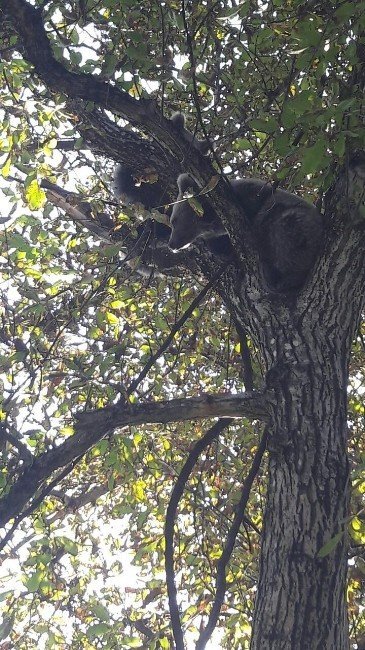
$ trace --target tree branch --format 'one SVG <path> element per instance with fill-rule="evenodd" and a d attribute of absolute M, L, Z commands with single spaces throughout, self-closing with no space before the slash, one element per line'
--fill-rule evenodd
<path fill-rule="evenodd" d="M 81 459 L 81 457 L 76 457 L 70 464 L 62 470 L 60 474 L 55 477 L 40 493 L 23 512 L 19 512 L 15 518 L 15 520 L 11 527 L 0 542 L 0 550 L 1 552 L 7 543 L 11 538 L 19 523 L 32 513 L 42 502 L 46 496 L 50 494 L 55 486 L 73 470 L 76 465 Z"/>
<path fill-rule="evenodd" d="M 85 228 L 101 239 L 107 242 L 111 242 L 110 232 L 113 227 L 112 219 L 108 227 L 99 224 L 97 220 L 92 218 L 92 212 L 91 205 L 75 193 L 65 190 L 44 178 L 39 185 L 47 191 L 47 196 L 50 202 L 61 209 L 72 218 L 74 222 L 80 226 Z"/>
<path fill-rule="evenodd" d="M 75 193 L 63 189 L 44 178 L 41 182 L 41 187 L 47 191 L 47 196 L 51 203 L 64 211 L 75 223 L 93 233 L 100 239 L 108 243 L 123 242 L 123 247 L 126 251 L 120 250 L 119 254 L 123 265 L 132 262 L 131 267 L 138 273 L 142 275 L 148 275 L 152 273 L 174 275 L 178 274 L 178 269 L 188 266 L 192 266 L 193 262 L 189 260 L 189 251 L 172 252 L 167 246 L 167 242 L 159 241 L 157 246 L 154 234 L 155 221 L 149 218 L 140 224 L 143 232 L 132 230 L 128 225 L 121 223 L 115 231 L 115 224 L 109 215 L 103 212 L 97 213 L 94 218 L 91 204 Z"/>
<path fill-rule="evenodd" d="M 257 392 L 232 395 L 203 395 L 197 398 L 181 399 L 145 404 L 122 404 L 82 413 L 76 415 L 75 434 L 60 445 L 38 456 L 30 467 L 26 468 L 22 474 L 6 495 L 0 501 L 0 526 L 4 525 L 13 517 L 22 511 L 24 507 L 34 496 L 43 483 L 51 476 L 53 472 L 72 463 L 75 459 L 84 454 L 95 444 L 105 436 L 124 426 L 152 423 L 165 423 L 195 419 L 222 417 L 249 418 L 267 421 L 269 417 L 266 396 L 262 393 Z"/>
<path fill-rule="evenodd" d="M 95 153 L 125 164 L 129 166 L 137 176 L 144 174 L 147 168 L 156 170 L 158 177 L 158 183 L 161 190 L 161 197 L 164 193 L 173 201 L 176 197 L 176 180 L 181 170 L 180 161 L 155 140 L 144 138 L 134 131 L 120 126 L 110 119 L 106 113 L 96 108 L 91 111 L 89 105 L 86 109 L 81 100 L 68 100 L 67 106 L 72 114 L 77 117 L 77 128 L 84 141 L 90 148 Z"/>
<path fill-rule="evenodd" d="M 35 72 L 50 89 L 57 93 L 64 92 L 70 99 L 77 100 L 92 101 L 97 105 L 125 118 L 132 124 L 153 137 L 162 145 L 161 155 L 171 155 L 177 162 L 184 161 L 184 171 L 191 172 L 201 187 L 205 186 L 216 172 L 208 159 L 182 139 L 171 121 L 162 116 L 154 100 L 140 99 L 136 100 L 116 86 L 93 75 L 69 70 L 66 61 L 62 63 L 55 58 L 42 21 L 42 14 L 39 9 L 30 5 L 24 0 L 0 0 L 0 6 L 5 17 L 9 19 L 19 35 L 25 58 L 34 65 Z M 252 270 L 257 260 L 257 255 L 253 252 L 249 236 L 247 240 L 236 234 L 242 231 L 242 223 L 246 219 L 232 198 L 232 193 L 228 185 L 222 182 L 206 197 L 223 221 L 234 242 L 237 237 L 237 248 L 248 271 Z M 245 222 L 249 233 L 248 221 Z"/>
<path fill-rule="evenodd" d="M 172 492 L 167 510 L 165 524 L 165 561 L 166 581 L 168 594 L 170 614 L 176 650 L 184 650 L 184 639 L 177 600 L 177 591 L 175 582 L 174 561 L 174 526 L 178 505 L 186 484 L 199 456 L 209 444 L 218 437 L 223 430 L 232 422 L 232 419 L 219 419 L 194 446 L 189 455 L 179 475 Z"/>
<path fill-rule="evenodd" d="M 217 564 L 216 587 L 216 593 L 207 625 L 200 635 L 196 646 L 196 650 L 203 650 L 210 638 L 216 626 L 226 591 L 226 568 L 230 559 L 240 527 L 244 519 L 245 510 L 254 480 L 260 468 L 261 462 L 266 448 L 268 436 L 268 430 L 265 428 L 260 444 L 253 459 L 250 469 L 242 487 L 240 500 L 236 507 L 236 513 L 229 530 L 225 546 L 219 559 Z"/>

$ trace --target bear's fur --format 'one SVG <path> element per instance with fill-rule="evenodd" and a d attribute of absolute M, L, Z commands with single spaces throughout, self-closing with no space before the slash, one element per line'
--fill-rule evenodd
<path fill-rule="evenodd" d="M 293 289 L 302 286 L 310 269 L 312 268 L 320 247 L 323 230 L 322 216 L 315 207 L 301 198 L 281 189 L 273 189 L 271 185 L 259 179 L 235 179 L 230 184 L 236 198 L 250 222 L 261 260 L 265 277 L 270 287 L 279 290 Z M 205 241 L 218 237 L 224 249 L 230 244 L 224 236 L 226 232 L 214 211 L 204 196 L 199 196 L 199 188 L 195 180 L 187 174 L 181 174 L 178 179 L 179 193 L 170 218 L 171 232 L 169 247 L 176 251 L 187 246 L 200 238 Z M 187 192 L 195 196 L 194 200 L 185 197 Z"/>

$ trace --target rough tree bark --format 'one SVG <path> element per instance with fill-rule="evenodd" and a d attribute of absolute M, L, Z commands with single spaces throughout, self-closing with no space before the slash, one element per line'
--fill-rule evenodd
<path fill-rule="evenodd" d="M 285 335 L 286 360 L 271 383 L 275 396 L 272 418 L 268 492 L 261 556 L 261 566 L 256 603 L 252 649 L 324 649 L 348 647 L 345 594 L 346 560 L 346 543 L 343 536 L 332 553 L 323 558 L 318 556 L 321 547 L 332 538 L 345 531 L 348 502 L 348 465 L 346 453 L 346 389 L 345 378 L 346 358 L 341 350 L 335 351 L 326 339 L 326 332 L 293 331 L 290 336 Z M 280 336 L 277 325 L 272 332 L 276 337 Z"/>
<path fill-rule="evenodd" d="M 350 350 L 363 303 L 364 287 L 364 229 L 351 222 L 351 218 L 356 221 L 363 209 L 364 189 L 356 184 L 356 173 L 341 177 L 327 204 L 326 215 L 332 227 L 314 277 L 300 296 L 292 302 L 270 300 L 270 308 L 261 297 L 249 304 L 247 286 L 241 297 L 246 309 L 245 325 L 258 342 L 265 367 L 271 417 L 268 491 L 261 553 L 260 572 L 253 626 L 252 650 L 345 649 L 349 647 L 345 592 L 347 557 L 346 525 L 348 514 L 349 487 L 347 450 L 347 391 Z M 331 539 L 338 540 L 332 551 L 322 558 L 318 552 Z M 351 214 L 347 212 L 347 225 L 339 226 L 345 205 L 357 206 Z M 341 200 L 342 191 L 347 198 Z"/>

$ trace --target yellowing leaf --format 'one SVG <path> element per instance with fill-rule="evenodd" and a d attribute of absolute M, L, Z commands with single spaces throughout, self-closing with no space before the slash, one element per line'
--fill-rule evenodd
<path fill-rule="evenodd" d="M 365 523 L 361 521 L 359 517 L 356 516 L 351 519 L 349 530 L 350 534 L 353 540 L 354 539 L 356 543 L 361 545 L 365 543 Z"/>
<path fill-rule="evenodd" d="M 112 313 L 110 312 L 106 312 L 105 315 L 107 322 L 112 325 L 117 325 L 119 322 L 119 318 Z"/>
<path fill-rule="evenodd" d="M 202 195 L 206 194 L 215 188 L 220 180 L 221 177 L 219 175 L 215 175 L 213 176 L 212 176 L 208 183 L 203 189 L 200 193 Z"/>
<path fill-rule="evenodd" d="M 69 426 L 65 426 L 60 429 L 60 433 L 65 436 L 69 436 L 73 434 L 74 432 L 73 427 Z"/>
<path fill-rule="evenodd" d="M 11 158 L 9 157 L 4 165 L 1 170 L 1 173 L 4 178 L 5 178 L 9 175 L 10 171 L 11 163 Z"/>
<path fill-rule="evenodd" d="M 49 156 L 52 155 L 53 150 L 56 148 L 57 144 L 57 139 L 55 138 L 53 138 L 44 144 L 43 149 L 44 153 Z"/>
<path fill-rule="evenodd" d="M 30 209 L 32 210 L 36 210 L 40 208 L 45 204 L 46 200 L 46 195 L 44 191 L 40 187 L 37 180 L 33 180 L 29 185 L 25 193 L 25 197 Z"/>
<path fill-rule="evenodd" d="M 145 482 L 142 480 L 138 480 L 134 483 L 133 487 L 133 491 L 134 495 L 139 502 L 143 501 L 145 497 Z"/>

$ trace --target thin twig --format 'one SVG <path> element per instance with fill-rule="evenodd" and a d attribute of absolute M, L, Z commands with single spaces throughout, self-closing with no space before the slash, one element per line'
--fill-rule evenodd
<path fill-rule="evenodd" d="M 184 650 L 184 640 L 177 600 L 177 591 L 175 582 L 174 561 L 174 524 L 178 505 L 186 484 L 199 456 L 203 451 L 233 420 L 231 417 L 218 420 L 194 446 L 189 455 L 179 475 L 172 492 L 166 514 L 165 527 L 165 562 L 166 580 L 168 595 L 170 615 L 176 650 Z"/>
<path fill-rule="evenodd" d="M 246 507 L 254 480 L 259 470 L 264 453 L 266 449 L 268 434 L 268 429 L 266 426 L 260 444 L 253 459 L 251 467 L 242 487 L 241 497 L 236 509 L 236 513 L 229 530 L 225 546 L 219 559 L 217 564 L 216 587 L 216 593 L 207 625 L 200 635 L 196 646 L 196 650 L 203 650 L 210 638 L 216 626 L 225 595 L 226 589 L 226 569 L 232 553 L 238 532 L 244 518 Z"/>

